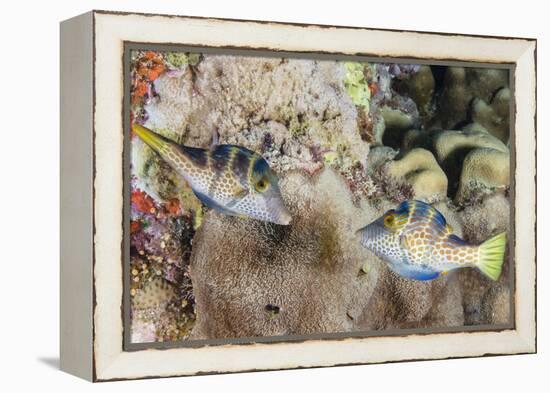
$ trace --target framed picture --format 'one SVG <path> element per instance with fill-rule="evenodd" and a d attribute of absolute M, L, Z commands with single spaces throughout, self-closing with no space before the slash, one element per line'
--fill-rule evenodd
<path fill-rule="evenodd" d="M 61 368 L 67 372 L 95 381 L 496 355 L 536 352 L 536 129 L 536 43 L 534 39 L 464 35 L 93 11 L 61 23 Z"/>

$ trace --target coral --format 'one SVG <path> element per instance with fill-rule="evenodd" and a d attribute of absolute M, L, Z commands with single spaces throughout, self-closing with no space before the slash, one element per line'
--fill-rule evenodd
<path fill-rule="evenodd" d="M 480 131 L 453 131 L 446 131 L 436 134 L 434 138 L 434 149 L 439 162 L 446 162 L 453 159 L 457 154 L 458 152 L 469 151 L 475 148 L 487 148 L 496 150 L 501 152 L 508 153 L 508 148 L 501 141 L 487 133 Z"/>
<path fill-rule="evenodd" d="M 162 54 L 150 51 L 133 51 L 131 58 L 132 68 L 131 75 L 131 99 L 132 109 L 131 114 L 133 118 L 138 121 L 145 121 L 146 115 L 143 110 L 142 105 L 152 99 L 156 95 L 152 86 L 153 82 L 166 70 Z"/>
<path fill-rule="evenodd" d="M 484 68 L 456 67 L 447 67 L 445 70 L 442 83 L 442 88 L 437 101 L 437 112 L 432 120 L 429 128 L 439 127 L 445 129 L 456 129 L 469 122 L 471 103 L 473 99 L 477 98 L 486 102 L 490 102 L 495 93 L 501 89 L 509 86 L 509 73 L 507 69 Z"/>
<path fill-rule="evenodd" d="M 176 292 L 172 285 L 165 280 L 159 277 L 152 277 L 144 284 L 142 289 L 135 291 L 132 300 L 132 305 L 133 309 L 143 309 L 157 307 L 165 308 L 169 302 L 175 298 Z M 134 269 L 131 275 L 138 275 L 138 270 Z"/>
<path fill-rule="evenodd" d="M 479 131 L 444 131 L 435 134 L 433 137 L 433 147 L 436 158 L 447 175 L 449 180 L 449 195 L 454 196 L 458 190 L 464 161 L 466 157 L 472 150 L 480 148 L 491 149 L 509 155 L 508 149 L 500 140 L 485 132 Z M 473 165 L 481 166 L 479 162 Z M 470 179 L 465 176 L 465 180 Z"/>
<path fill-rule="evenodd" d="M 166 337 L 173 339 L 181 339 L 186 337 L 194 321 L 194 299 L 191 289 L 188 268 L 191 243 L 194 233 L 189 213 L 185 213 L 178 199 L 169 200 L 164 203 L 158 202 L 145 192 L 137 188 L 137 184 L 133 182 L 131 200 L 130 223 L 130 294 L 132 298 L 132 315 L 131 333 L 137 342 L 150 341 L 158 341 Z"/>
<path fill-rule="evenodd" d="M 370 197 L 386 200 L 388 200 L 397 204 L 410 199 L 414 199 L 414 191 L 410 183 L 407 182 L 389 175 L 388 170 L 389 165 L 387 164 L 381 165 L 372 172 L 370 176 L 376 188 L 376 192 Z"/>
<path fill-rule="evenodd" d="M 148 279 L 139 290 L 132 289 L 132 326 L 131 333 L 133 342 L 175 341 L 187 338 L 194 323 L 194 314 L 187 312 L 180 312 L 188 307 L 188 300 L 180 296 L 175 286 L 161 277 L 157 276 Z"/>
<path fill-rule="evenodd" d="M 466 201 L 474 197 L 476 193 L 483 192 L 492 192 L 497 188 L 505 188 L 509 186 L 510 182 L 510 175 L 509 154 L 498 150 L 487 148 L 477 148 L 468 153 L 464 159 L 461 173 L 459 187 L 455 199 L 458 202 Z"/>
<path fill-rule="evenodd" d="M 404 78 L 397 83 L 395 87 L 400 94 L 410 97 L 415 102 L 422 117 L 430 117 L 433 111 L 432 102 L 435 86 L 435 80 L 430 66 L 423 65 L 419 67 L 417 72 L 407 78 Z"/>
<path fill-rule="evenodd" d="M 188 65 L 194 66 L 198 64 L 200 60 L 201 54 L 197 53 L 172 52 L 166 52 L 165 55 L 166 61 L 172 68 L 179 69 L 183 68 L 183 66 Z"/>
<path fill-rule="evenodd" d="M 184 65 L 188 64 L 188 58 L 186 53 L 176 52 L 167 52 L 165 56 L 166 56 L 166 60 L 172 67 L 176 68 L 180 68 Z"/>
<path fill-rule="evenodd" d="M 471 117 L 473 122 L 480 125 L 485 130 L 507 144 L 509 138 L 510 128 L 509 119 L 510 121 L 510 108 L 511 92 L 509 88 L 501 88 L 494 96 L 489 104 L 482 99 L 477 98 L 472 103 L 472 113 Z"/>
<path fill-rule="evenodd" d="M 464 207 L 460 215 L 460 226 L 463 230 L 465 239 L 473 244 L 480 243 L 495 234 L 507 230 L 510 220 L 510 202 L 504 193 L 494 193 L 485 196 L 475 203 Z"/>
<path fill-rule="evenodd" d="M 416 127 L 419 123 L 419 113 L 416 104 L 411 98 L 401 95 L 393 89 L 394 81 L 401 81 L 411 77 L 419 70 L 419 66 L 415 65 L 399 64 L 389 64 L 379 63 L 371 67 L 366 68 L 367 81 L 373 93 L 370 101 L 369 122 L 370 133 L 373 135 L 375 143 L 393 147 L 396 148 L 400 145 L 404 132 L 411 128 Z"/>
<path fill-rule="evenodd" d="M 423 282 L 407 280 L 400 277 L 391 272 L 386 272 L 384 278 L 380 280 L 367 306 L 359 318 L 359 325 L 362 330 L 374 330 L 412 328 L 427 328 L 461 326 L 463 322 L 463 311 L 461 301 L 461 295 L 457 277 L 453 274 L 448 278 L 443 278 L 433 281 Z"/>
<path fill-rule="evenodd" d="M 509 151 L 507 146 L 500 140 L 486 131 L 482 126 L 472 123 L 463 130 L 433 130 L 429 131 L 411 130 L 406 133 L 403 142 L 403 150 L 408 151 L 414 149 L 423 148 L 433 152 L 437 161 L 447 176 L 449 185 L 448 190 L 448 195 L 455 198 L 455 202 L 462 203 L 474 197 L 481 192 L 491 192 L 498 188 L 505 188 L 509 186 Z"/>
<path fill-rule="evenodd" d="M 382 134 L 377 139 L 387 146 L 396 147 L 400 145 L 404 134 L 407 130 L 416 127 L 418 120 L 418 113 L 414 112 L 412 113 L 408 113 L 400 109 L 395 109 L 388 105 L 380 107 L 379 112 L 384 121 L 384 128 Z"/>
<path fill-rule="evenodd" d="M 439 199 L 446 196 L 447 192 L 447 177 L 430 151 L 420 148 L 414 148 L 406 153 L 404 156 L 397 160 L 388 163 L 387 173 L 391 176 L 406 182 L 412 186 L 415 198 L 427 200 Z"/>
<path fill-rule="evenodd" d="M 505 284 L 500 284 L 492 287 L 488 290 L 481 303 L 480 308 L 480 312 L 481 314 L 480 319 L 489 324 L 508 324 L 511 322 L 510 313 L 511 295 L 510 288 Z"/>

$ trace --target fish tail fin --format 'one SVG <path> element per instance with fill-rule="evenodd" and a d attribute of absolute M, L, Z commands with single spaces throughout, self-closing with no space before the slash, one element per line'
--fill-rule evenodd
<path fill-rule="evenodd" d="M 506 233 L 503 232 L 488 239 L 479 246 L 479 259 L 477 266 L 481 272 L 494 281 L 498 279 L 501 273 L 504 260 L 504 256 L 506 243 Z"/>

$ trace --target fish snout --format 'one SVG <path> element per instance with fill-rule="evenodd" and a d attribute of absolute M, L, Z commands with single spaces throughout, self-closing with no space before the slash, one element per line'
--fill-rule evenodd
<path fill-rule="evenodd" d="M 267 206 L 268 214 L 270 218 L 269 221 L 281 225 L 289 225 L 292 219 L 291 215 L 280 196 L 276 196 L 268 199 Z"/>
<path fill-rule="evenodd" d="M 279 224 L 282 225 L 289 225 L 291 222 L 292 221 L 292 217 L 289 211 L 283 205 L 283 208 L 279 216 Z"/>
<path fill-rule="evenodd" d="M 363 247 L 370 249 L 372 242 L 378 238 L 381 234 L 382 230 L 378 221 L 375 221 L 371 223 L 360 229 L 356 232 L 360 237 L 360 242 Z"/>

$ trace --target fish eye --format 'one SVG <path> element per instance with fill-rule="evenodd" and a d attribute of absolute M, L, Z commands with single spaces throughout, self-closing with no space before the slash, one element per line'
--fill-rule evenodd
<path fill-rule="evenodd" d="M 258 181 L 256 182 L 255 187 L 256 191 L 261 192 L 262 192 L 266 191 L 269 185 L 269 184 L 268 180 L 264 177 L 263 177 Z"/>
<path fill-rule="evenodd" d="M 389 214 L 384 217 L 384 225 L 389 228 L 391 228 L 394 226 L 395 222 L 395 215 L 393 214 Z"/>

